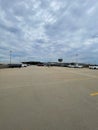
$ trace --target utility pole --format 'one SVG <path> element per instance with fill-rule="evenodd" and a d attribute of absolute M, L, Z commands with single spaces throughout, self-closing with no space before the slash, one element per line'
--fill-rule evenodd
<path fill-rule="evenodd" d="M 78 63 L 78 54 L 76 54 L 76 63 Z"/>

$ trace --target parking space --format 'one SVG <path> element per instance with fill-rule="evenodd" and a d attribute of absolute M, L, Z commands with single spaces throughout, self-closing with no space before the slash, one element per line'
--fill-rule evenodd
<path fill-rule="evenodd" d="M 97 130 L 98 128 L 98 70 L 82 69 L 75 68 L 55 67 L 44 67 L 30 66 L 26 68 L 2 69 L 0 71 L 0 129 L 3 130 L 61 130 Z"/>

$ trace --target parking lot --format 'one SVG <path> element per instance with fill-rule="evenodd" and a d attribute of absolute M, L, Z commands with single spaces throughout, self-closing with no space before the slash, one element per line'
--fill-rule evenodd
<path fill-rule="evenodd" d="M 28 66 L 30 67 L 22 68 L 4 69 L 0 69 L 0 130 L 98 130 L 98 70 L 93 70 L 84 68 L 80 69 L 76 68 L 56 67 L 46 67 Z"/>

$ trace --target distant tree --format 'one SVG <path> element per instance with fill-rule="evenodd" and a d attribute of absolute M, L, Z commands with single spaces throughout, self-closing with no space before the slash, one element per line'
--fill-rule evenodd
<path fill-rule="evenodd" d="M 63 60 L 64 59 L 60 58 L 59 57 L 58 62 L 62 62 Z"/>

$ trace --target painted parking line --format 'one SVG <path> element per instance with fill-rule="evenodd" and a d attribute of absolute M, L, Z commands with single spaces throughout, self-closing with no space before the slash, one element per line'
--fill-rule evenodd
<path fill-rule="evenodd" d="M 94 78 L 98 78 L 98 76 L 93 75 L 85 73 L 84 71 L 84 73 L 82 72 L 71 71 L 67 71 L 74 74 L 77 74 L 83 76 Z"/>
<path fill-rule="evenodd" d="M 95 93 L 91 93 L 90 96 L 97 96 L 98 94 L 98 92 L 93 92 Z"/>
<path fill-rule="evenodd" d="M 63 81 L 76 81 L 87 80 L 91 80 L 91 78 L 69 78 L 71 79 L 66 79 Z"/>

